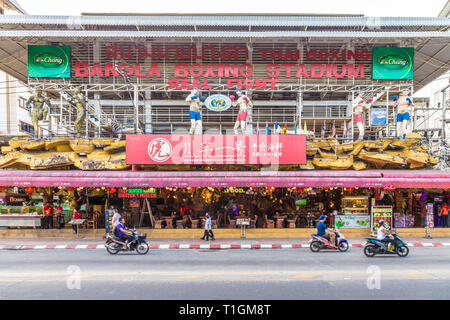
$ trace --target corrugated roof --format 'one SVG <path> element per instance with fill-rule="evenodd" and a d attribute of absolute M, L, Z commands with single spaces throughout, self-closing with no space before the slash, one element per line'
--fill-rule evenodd
<path fill-rule="evenodd" d="M 446 27 L 450 27 L 450 19 L 445 17 L 372 17 L 350 16 L 306 16 L 282 15 L 261 16 L 249 15 L 245 16 L 241 15 L 235 15 L 225 16 L 221 15 L 213 16 L 179 15 L 168 16 L 164 15 L 150 16 L 143 15 L 129 16 L 56 16 L 27 15 L 23 16 L 0 16 L 0 24 L 43 25 L 72 25 L 76 24 L 83 25 L 114 26 L 228 26 L 282 26 L 305 27 L 310 26 L 353 27 L 367 27 L 371 28 L 386 27 L 425 26 Z"/>
<path fill-rule="evenodd" d="M 246 32 L 234 31 L 110 31 L 68 30 L 8 30 L 4 31 L 0 31 L 0 38 L 40 38 L 121 38 L 211 38 L 306 38 L 310 37 L 319 38 L 325 38 L 329 37 L 338 38 L 413 38 L 417 37 L 422 38 L 450 38 L 450 32 L 427 31 L 421 32 L 395 32 L 383 31 L 373 32 L 325 31 L 274 31 L 254 32 L 250 31 Z"/>

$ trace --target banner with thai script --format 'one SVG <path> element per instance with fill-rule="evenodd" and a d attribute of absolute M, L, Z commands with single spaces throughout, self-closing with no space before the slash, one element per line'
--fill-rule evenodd
<path fill-rule="evenodd" d="M 197 164 L 201 165 L 214 164 L 254 164 L 267 165 L 290 164 L 306 164 L 306 135 L 168 135 L 126 135 L 126 156 L 128 164 Z"/>
<path fill-rule="evenodd" d="M 370 226 L 370 216 L 368 215 L 359 215 L 352 214 L 348 215 L 339 215 L 335 216 L 335 227 L 338 228 L 369 228 Z"/>

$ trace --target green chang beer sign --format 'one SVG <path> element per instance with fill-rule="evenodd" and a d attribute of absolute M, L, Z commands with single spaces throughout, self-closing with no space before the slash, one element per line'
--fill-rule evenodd
<path fill-rule="evenodd" d="M 66 78 L 70 78 L 71 74 L 70 73 L 71 68 L 70 57 L 71 57 L 70 46 L 57 46 L 35 45 L 28 45 L 28 77 Z"/>
<path fill-rule="evenodd" d="M 373 48 L 373 62 L 372 79 L 377 80 L 390 80 L 413 79 L 414 57 L 414 48 L 408 48 L 390 47 L 384 48 Z"/>

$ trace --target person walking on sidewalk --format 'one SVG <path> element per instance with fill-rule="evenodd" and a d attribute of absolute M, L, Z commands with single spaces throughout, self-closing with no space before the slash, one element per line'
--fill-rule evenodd
<path fill-rule="evenodd" d="M 57 206 L 55 207 L 55 211 L 57 224 L 57 228 L 60 229 L 61 229 L 63 221 L 63 219 L 62 215 L 63 209 L 61 203 L 62 202 L 58 202 Z"/>
<path fill-rule="evenodd" d="M 212 221 L 210 216 L 209 213 L 206 213 L 206 215 L 205 219 L 203 219 L 205 222 L 205 229 L 203 237 L 200 239 L 208 241 L 210 236 L 211 238 L 211 240 L 215 240 L 214 237 L 214 235 L 212 231 Z M 206 236 L 206 240 L 205 238 Z"/>
<path fill-rule="evenodd" d="M 441 207 L 441 215 L 443 223 L 443 227 L 446 228 L 448 227 L 448 214 L 450 207 L 448 204 L 448 199 Z"/>
<path fill-rule="evenodd" d="M 44 228 L 46 229 L 53 228 L 53 207 L 48 200 L 43 208 L 44 216 Z"/>
<path fill-rule="evenodd" d="M 75 208 L 73 213 L 73 217 L 74 221 L 76 219 L 80 219 L 80 214 Z M 76 235 L 77 231 L 77 226 L 76 224 L 72 224 L 72 227 Z"/>

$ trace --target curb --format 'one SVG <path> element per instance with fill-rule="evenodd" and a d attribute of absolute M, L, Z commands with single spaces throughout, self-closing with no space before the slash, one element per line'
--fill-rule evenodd
<path fill-rule="evenodd" d="M 309 248 L 309 244 L 307 243 L 297 244 L 149 244 L 150 249 L 166 250 L 177 249 L 210 249 L 214 250 L 221 249 L 286 249 Z M 103 249 L 105 248 L 104 244 L 87 244 L 81 245 L 66 244 L 62 245 L 0 245 L 0 250 L 25 250 L 48 249 Z M 408 247 L 443 247 L 450 246 L 450 243 L 408 243 Z M 350 244 L 351 247 L 363 247 L 364 243 L 356 243 L 354 244 Z"/>

